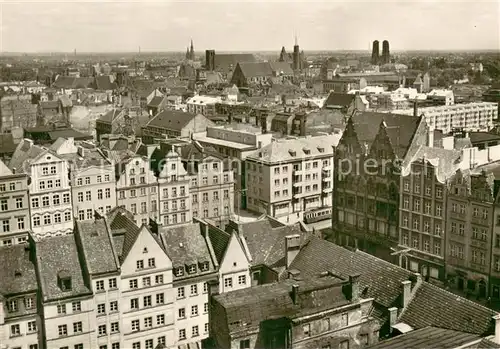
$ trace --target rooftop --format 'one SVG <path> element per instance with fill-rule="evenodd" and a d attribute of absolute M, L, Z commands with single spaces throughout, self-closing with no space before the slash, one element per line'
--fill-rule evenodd
<path fill-rule="evenodd" d="M 0 269 L 0 296 L 7 296 L 21 293 L 37 291 L 38 287 L 35 266 L 31 259 L 33 257 L 28 244 L 18 244 L 16 245 L 2 247 L 0 253 L 0 264 L 3 266 Z"/>
<path fill-rule="evenodd" d="M 151 119 L 148 123 L 146 127 L 153 127 L 171 130 L 180 131 L 189 124 L 189 122 L 195 118 L 197 114 L 188 113 L 180 111 L 168 110 L 163 110 Z"/>

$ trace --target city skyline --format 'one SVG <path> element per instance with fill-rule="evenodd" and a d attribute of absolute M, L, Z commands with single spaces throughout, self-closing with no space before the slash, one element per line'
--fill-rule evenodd
<path fill-rule="evenodd" d="M 305 51 L 369 50 L 369 44 L 374 40 L 389 40 L 392 52 L 408 50 L 499 50 L 499 3 L 490 1 L 481 1 L 481 6 L 471 2 L 429 1 L 378 2 L 374 3 L 353 2 L 348 4 L 340 2 L 316 3 L 294 2 L 290 3 L 278 2 L 213 2 L 207 3 L 187 2 L 84 2 L 72 3 L 31 1 L 27 2 L 7 2 L 0 5 L 1 15 L 0 21 L 1 27 L 0 52 L 11 52 L 79 52 L 136 52 L 140 49 L 145 52 L 183 52 L 193 38 L 195 51 L 200 52 L 206 49 L 214 49 L 218 51 L 279 51 L 283 45 L 291 53 L 296 32 L 299 44 Z M 22 23 L 22 41 L 18 32 Z"/>

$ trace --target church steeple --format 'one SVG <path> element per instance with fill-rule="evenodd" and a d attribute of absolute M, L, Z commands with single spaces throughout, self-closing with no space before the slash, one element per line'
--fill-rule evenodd
<path fill-rule="evenodd" d="M 189 60 L 190 58 L 190 51 L 188 46 L 187 49 L 186 53 L 185 58 Z"/>
<path fill-rule="evenodd" d="M 193 41 L 191 38 L 190 51 L 190 59 L 193 60 L 195 59 L 194 48 Z"/>

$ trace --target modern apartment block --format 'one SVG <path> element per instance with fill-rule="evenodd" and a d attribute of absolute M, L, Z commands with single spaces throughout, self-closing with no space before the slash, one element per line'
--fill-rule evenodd
<path fill-rule="evenodd" d="M 190 192 L 190 180 L 188 174 L 183 165 L 179 154 L 172 150 L 168 152 L 163 160 L 164 162 L 158 176 L 159 191 L 158 189 L 159 211 L 158 222 L 164 226 L 175 226 L 191 222 L 192 218 L 192 212 Z"/>
<path fill-rule="evenodd" d="M 423 115 L 430 128 L 440 130 L 444 133 L 452 132 L 455 129 L 461 129 L 469 131 L 489 131 L 493 126 L 498 117 L 498 103 L 490 102 L 474 102 L 472 103 L 458 104 L 430 107 L 423 107 L 419 109 L 419 115 Z M 405 110 L 395 110 L 394 113 L 407 115 L 411 115 L 414 113 L 410 108 Z"/>
<path fill-rule="evenodd" d="M 243 124 L 233 124 L 225 126 L 219 126 L 207 127 L 206 134 L 199 135 L 195 135 L 194 139 L 198 141 L 202 146 L 211 147 L 227 158 L 234 159 L 231 166 L 234 173 L 235 183 L 235 205 L 245 210 L 247 203 L 246 172 L 245 161 L 246 157 L 257 149 L 264 147 L 272 142 L 272 133 L 262 133 L 261 128 L 256 127 Z"/>
<path fill-rule="evenodd" d="M 8 246 L 27 241 L 31 220 L 29 210 L 28 177 L 24 173 L 14 174 L 0 159 L 0 246 Z"/>
<path fill-rule="evenodd" d="M 140 156 L 132 156 L 116 165 L 116 185 L 117 205 L 124 207 L 134 215 L 137 225 L 147 224 L 150 218 L 158 219 L 158 183 L 153 171 L 150 168 L 149 158 Z"/>
<path fill-rule="evenodd" d="M 68 162 L 62 155 L 55 151 L 33 144 L 33 141 L 29 139 L 24 139 L 17 147 L 15 152 L 9 164 L 11 171 L 16 173 L 24 173 L 30 177 L 29 191 L 31 210 L 31 226 L 34 236 L 38 238 L 68 234 L 72 232 L 73 226 L 72 204 Z"/>
<path fill-rule="evenodd" d="M 94 210 L 102 214 L 109 211 L 116 206 L 116 194 L 115 167 L 111 161 L 105 156 L 101 150 L 88 143 L 83 142 L 75 144 L 72 138 L 65 139 L 60 137 L 50 148 L 53 151 L 58 153 L 61 158 L 65 159 L 68 163 L 70 171 L 70 180 L 73 202 L 73 216 L 78 220 L 84 220 L 93 219 Z"/>
<path fill-rule="evenodd" d="M 253 211 L 265 213 L 277 218 L 290 219 L 302 219 L 304 212 L 319 207 L 331 206 L 333 185 L 333 161 L 334 149 L 342 136 L 336 134 L 319 136 L 275 141 L 247 156 L 246 161 L 247 208 Z"/>

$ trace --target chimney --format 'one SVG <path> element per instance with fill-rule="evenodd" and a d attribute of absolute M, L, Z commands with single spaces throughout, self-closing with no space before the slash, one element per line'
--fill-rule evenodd
<path fill-rule="evenodd" d="M 416 99 L 414 102 L 413 115 L 414 117 L 418 117 L 418 103 Z"/>
<path fill-rule="evenodd" d="M 411 293 L 411 281 L 409 280 L 405 280 L 401 282 L 403 291 L 402 299 L 402 303 L 403 311 L 407 307 L 410 301 Z"/>
<path fill-rule="evenodd" d="M 500 344 L 500 314 L 498 314 L 492 317 L 495 323 L 495 327 L 494 334 L 493 342 L 497 344 Z"/>
<path fill-rule="evenodd" d="M 285 253 L 286 267 L 289 268 L 294 259 L 298 254 L 300 251 L 300 237 L 299 233 L 294 235 L 286 236 L 285 239 Z"/>
<path fill-rule="evenodd" d="M 359 294 L 360 296 L 359 287 L 359 279 L 360 275 L 358 274 L 354 275 L 350 275 L 349 277 L 349 281 L 351 289 L 351 297 L 350 301 L 354 303 L 359 301 Z"/>
<path fill-rule="evenodd" d="M 299 294 L 299 285 L 295 284 L 293 285 L 292 286 L 292 300 L 294 305 L 298 305 L 299 303 L 299 298 L 298 300 Z"/>
<path fill-rule="evenodd" d="M 434 129 L 429 129 L 428 136 L 428 147 L 434 147 Z"/>
<path fill-rule="evenodd" d="M 392 307 L 388 309 L 389 315 L 389 319 L 390 333 L 392 333 L 393 326 L 396 325 L 398 317 L 398 308 L 394 307 Z"/>
<path fill-rule="evenodd" d="M 81 157 L 83 158 L 85 154 L 85 151 L 83 147 L 82 146 L 78 146 L 77 149 L 77 154 Z"/>
<path fill-rule="evenodd" d="M 262 141 L 258 141 L 258 147 L 259 149 L 262 148 Z"/>

